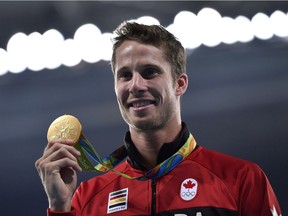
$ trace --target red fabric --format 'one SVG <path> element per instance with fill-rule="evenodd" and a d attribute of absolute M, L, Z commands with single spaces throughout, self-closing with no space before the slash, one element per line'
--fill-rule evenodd
<path fill-rule="evenodd" d="M 188 215 L 195 215 L 200 212 L 198 215 L 223 215 L 223 211 L 228 212 L 224 215 L 255 216 L 255 215 L 268 216 L 272 216 L 273 208 L 280 215 L 281 213 L 279 205 L 275 195 L 267 178 L 261 169 L 253 163 L 208 150 L 198 146 L 199 147 L 174 169 L 165 175 L 156 180 L 156 188 L 155 203 L 157 215 L 169 215 L 190 213 Z M 57 216 L 61 215 L 70 216 L 83 215 L 87 216 L 98 215 L 120 216 L 133 215 L 151 215 L 152 205 L 152 180 L 142 181 L 130 180 L 110 172 L 104 175 L 99 176 L 82 183 L 75 193 L 72 202 L 75 213 L 52 214 L 48 212 L 48 216 Z M 113 203 L 109 197 L 109 193 L 128 188 L 127 205 L 123 205 L 128 210 L 121 210 L 108 214 L 107 212 Z M 196 180 L 198 184 L 195 197 L 188 201 L 183 200 L 180 195 L 181 191 L 181 186 L 185 180 L 191 178 Z M 126 161 L 117 167 L 117 170 L 132 176 L 140 175 L 141 172 L 132 168 Z M 191 186 L 192 191 L 192 181 L 185 186 Z M 214 212 L 210 214 L 206 212 Z"/>

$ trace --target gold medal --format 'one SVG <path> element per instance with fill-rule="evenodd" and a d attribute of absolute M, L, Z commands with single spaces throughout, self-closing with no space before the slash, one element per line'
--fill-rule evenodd
<path fill-rule="evenodd" d="M 82 131 L 82 127 L 80 121 L 75 117 L 71 115 L 64 115 L 59 117 L 53 121 L 48 129 L 47 136 L 48 143 L 49 142 L 55 140 L 66 139 L 70 139 L 76 142 L 80 139 Z"/>

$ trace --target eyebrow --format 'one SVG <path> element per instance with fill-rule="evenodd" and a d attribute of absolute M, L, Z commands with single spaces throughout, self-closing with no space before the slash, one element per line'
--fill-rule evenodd
<path fill-rule="evenodd" d="M 147 64 L 142 64 L 136 67 L 139 68 L 156 68 L 160 69 L 160 67 L 158 65 L 149 63 Z M 129 67 L 125 66 L 123 66 L 123 67 L 116 71 L 117 72 L 125 71 L 126 70 L 130 70 Z"/>
<path fill-rule="evenodd" d="M 124 71 L 130 70 L 129 67 L 125 66 L 123 67 L 122 67 L 119 69 L 114 72 L 116 73 L 120 73 Z"/>

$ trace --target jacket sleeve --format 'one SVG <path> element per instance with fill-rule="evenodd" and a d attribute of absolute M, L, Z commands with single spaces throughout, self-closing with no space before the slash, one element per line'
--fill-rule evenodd
<path fill-rule="evenodd" d="M 258 165 L 254 164 L 246 169 L 242 176 L 242 184 L 240 188 L 239 197 L 239 212 L 241 216 L 253 216 L 257 215 L 266 216 L 281 216 L 281 210 L 278 201 L 274 192 L 267 177 Z"/>

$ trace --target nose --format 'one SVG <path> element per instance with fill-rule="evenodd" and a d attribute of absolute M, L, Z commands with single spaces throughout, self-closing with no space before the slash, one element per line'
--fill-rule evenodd
<path fill-rule="evenodd" d="M 137 73 L 133 73 L 133 75 L 130 81 L 130 87 L 129 91 L 134 95 L 138 95 L 146 91 L 147 90 L 146 79 L 145 79 L 140 75 L 142 74 Z"/>

